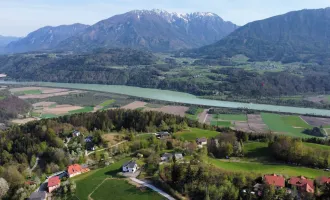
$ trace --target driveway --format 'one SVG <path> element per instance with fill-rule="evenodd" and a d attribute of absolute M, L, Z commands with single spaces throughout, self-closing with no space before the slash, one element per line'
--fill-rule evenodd
<path fill-rule="evenodd" d="M 175 198 L 174 198 L 168 194 L 152 185 L 138 179 L 134 178 L 129 178 L 133 181 L 139 184 L 149 188 L 158 193 L 164 197 L 170 200 L 175 200 Z"/>

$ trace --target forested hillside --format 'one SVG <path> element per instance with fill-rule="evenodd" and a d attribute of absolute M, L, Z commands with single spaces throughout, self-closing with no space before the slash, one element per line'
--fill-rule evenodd
<path fill-rule="evenodd" d="M 324 8 L 326 9 L 306 10 L 291 12 L 283 15 L 272 17 L 268 19 L 252 22 L 238 29 L 225 38 L 214 44 L 188 52 L 187 55 L 192 56 L 213 58 L 226 57 L 231 57 L 238 54 L 243 54 L 247 56 L 252 60 L 256 60 L 261 61 L 270 60 L 286 62 L 293 62 L 300 61 L 307 62 L 330 63 L 330 8 Z"/>
<path fill-rule="evenodd" d="M 3 90 L 1 91 L 0 92 L 0 123 L 12 118 L 16 118 L 18 114 L 26 114 L 29 110 L 31 106 L 31 105 L 23 100 L 22 100 L 15 96 L 11 95 L 8 91 Z"/>

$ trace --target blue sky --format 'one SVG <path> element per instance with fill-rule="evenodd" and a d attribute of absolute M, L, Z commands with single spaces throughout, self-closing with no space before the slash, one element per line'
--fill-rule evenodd
<path fill-rule="evenodd" d="M 300 10 L 306 8 L 321 8 L 330 7 L 330 0 L 0 0 L 0 35 L 24 36 L 30 32 L 47 25 L 55 26 L 63 24 L 70 24 L 78 22 L 88 24 L 93 24 L 99 21 L 121 13 L 136 9 L 163 9 L 169 11 L 182 13 L 199 11 L 204 12 L 212 12 L 217 14 L 227 21 L 231 21 L 239 25 L 243 25 L 249 22 L 265 18 L 295 10 Z"/>

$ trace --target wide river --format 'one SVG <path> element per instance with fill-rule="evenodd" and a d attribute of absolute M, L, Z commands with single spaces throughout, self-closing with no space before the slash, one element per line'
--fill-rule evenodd
<path fill-rule="evenodd" d="M 137 97 L 173 102 L 207 106 L 214 107 L 237 108 L 244 108 L 254 110 L 276 112 L 288 113 L 297 114 L 305 114 L 322 116 L 326 116 L 330 117 L 330 110 L 308 108 L 304 108 L 284 106 L 270 105 L 260 104 L 246 103 L 223 101 L 204 99 L 202 99 L 190 94 L 179 92 L 164 90 L 143 88 L 127 86 L 111 85 L 89 84 L 58 83 L 50 82 L 25 82 L 3 81 L 0 80 L 0 84 L 4 84 L 8 85 L 11 84 L 29 86 L 38 86 L 57 87 L 73 89 L 79 89 L 113 93 L 122 94 Z"/>

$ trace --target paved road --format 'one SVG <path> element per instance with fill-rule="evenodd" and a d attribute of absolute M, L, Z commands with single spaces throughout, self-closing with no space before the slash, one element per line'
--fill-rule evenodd
<path fill-rule="evenodd" d="M 131 178 L 131 180 L 135 182 L 151 189 L 155 191 L 164 197 L 170 200 L 175 200 L 175 198 L 174 198 L 168 194 L 152 185 L 149 184 L 145 182 L 135 178 Z"/>
<path fill-rule="evenodd" d="M 125 140 L 123 141 L 118 143 L 107 148 L 105 148 L 94 151 L 87 153 L 87 157 L 88 156 L 95 153 L 96 152 L 103 151 L 107 149 L 109 149 L 113 147 L 117 146 L 128 141 Z"/>

